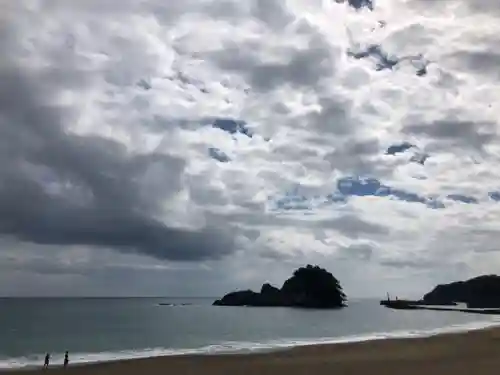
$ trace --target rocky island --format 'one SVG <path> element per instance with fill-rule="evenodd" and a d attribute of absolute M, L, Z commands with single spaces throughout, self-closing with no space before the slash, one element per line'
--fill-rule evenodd
<path fill-rule="evenodd" d="M 423 302 L 436 304 L 437 303 L 444 304 L 452 302 L 466 303 L 468 308 L 500 308 L 500 276 L 496 275 L 483 275 L 465 281 L 461 281 L 438 285 L 431 291 L 423 296 Z"/>
<path fill-rule="evenodd" d="M 423 296 L 423 298 L 419 300 L 390 299 L 389 297 L 385 300 L 380 301 L 380 304 L 391 309 L 413 310 L 418 309 L 425 310 L 454 311 L 472 313 L 500 315 L 500 276 L 494 275 L 484 275 L 464 281 L 459 281 L 446 284 L 441 284 L 437 286 L 431 291 Z M 466 303 L 466 308 L 457 306 L 459 303 Z"/>
<path fill-rule="evenodd" d="M 267 307 L 289 307 L 323 309 L 332 309 L 346 307 L 346 297 L 338 280 L 329 272 L 318 266 L 307 265 L 294 271 L 293 276 L 286 280 L 280 290 L 268 283 L 263 284 L 260 292 L 249 290 L 238 291 L 227 294 L 222 298 L 214 302 L 213 305 L 220 306 L 244 306 Z"/>

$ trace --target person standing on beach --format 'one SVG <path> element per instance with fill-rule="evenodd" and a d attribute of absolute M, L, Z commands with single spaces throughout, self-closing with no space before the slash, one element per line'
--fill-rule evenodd
<path fill-rule="evenodd" d="M 69 355 L 68 351 L 65 352 L 64 361 L 64 368 L 66 368 L 68 366 L 69 362 Z"/>
<path fill-rule="evenodd" d="M 50 353 L 46 353 L 44 363 L 43 368 L 46 369 L 49 367 L 50 359 Z"/>

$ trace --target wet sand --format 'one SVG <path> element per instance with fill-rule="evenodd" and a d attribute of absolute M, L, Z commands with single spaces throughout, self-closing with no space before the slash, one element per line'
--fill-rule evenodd
<path fill-rule="evenodd" d="M 441 375 L 445 374 L 462 375 L 479 375 L 500 374 L 500 328 L 494 328 L 466 333 L 448 334 L 425 338 L 369 341 L 358 343 L 309 346 L 271 353 L 246 355 L 180 356 L 161 357 L 75 366 L 67 369 L 53 368 L 47 371 L 39 370 L 22 371 L 23 374 L 37 375 L 41 374 L 94 375 L 130 375 L 134 374 L 147 375 L 166 374 L 183 375 L 209 375 L 222 374 L 227 375 L 250 374 L 265 375 L 269 374 L 304 375 L 308 374 L 321 375 L 353 374 L 386 375 L 394 374 L 415 375 Z M 15 374 L 19 375 L 19 371 L 8 371 L 1 374 Z"/>

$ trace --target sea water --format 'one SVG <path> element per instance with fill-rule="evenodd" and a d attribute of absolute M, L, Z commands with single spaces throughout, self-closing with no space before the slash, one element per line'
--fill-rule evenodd
<path fill-rule="evenodd" d="M 41 365 L 46 351 L 52 354 L 51 364 L 61 364 L 64 351 L 69 350 L 71 364 L 166 355 L 230 353 L 249 353 L 260 351 L 278 350 L 295 346 L 328 343 L 350 342 L 392 338 L 429 336 L 440 333 L 473 330 L 500 324 L 499 317 L 472 314 L 418 310 L 392 310 L 380 306 L 376 300 L 351 300 L 347 308 L 339 310 L 308 310 L 283 308 L 218 307 L 210 305 L 213 299 L 195 298 L 74 298 L 52 299 L 36 298 L 32 299 L 0 299 L 0 368 L 16 368 Z"/>

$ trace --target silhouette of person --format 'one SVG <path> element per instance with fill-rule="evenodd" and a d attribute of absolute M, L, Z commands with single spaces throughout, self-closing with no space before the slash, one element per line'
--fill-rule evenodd
<path fill-rule="evenodd" d="M 43 368 L 46 369 L 49 367 L 50 361 L 50 353 L 46 353 L 44 363 Z"/>
<path fill-rule="evenodd" d="M 69 355 L 68 351 L 66 351 L 64 357 L 64 368 L 66 368 L 68 366 L 69 362 Z"/>

